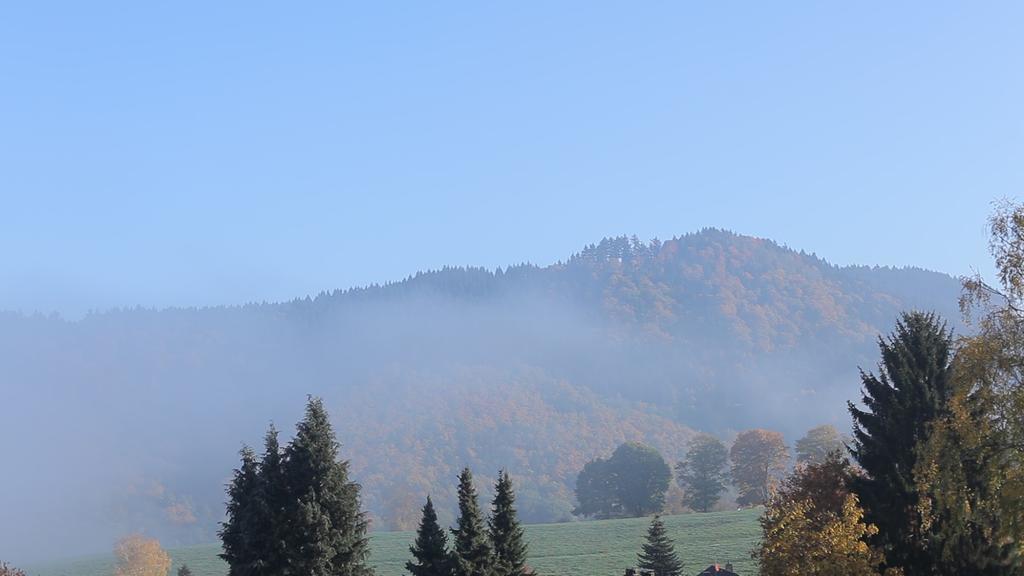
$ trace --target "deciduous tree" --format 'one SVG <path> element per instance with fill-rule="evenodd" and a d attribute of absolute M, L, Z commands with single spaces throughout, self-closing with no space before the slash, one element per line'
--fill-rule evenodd
<path fill-rule="evenodd" d="M 691 439 L 688 445 L 688 451 L 683 461 L 678 463 L 676 469 L 677 481 L 684 490 L 683 504 L 698 512 L 709 512 L 718 501 L 725 490 L 728 479 L 728 450 L 722 442 L 713 436 L 701 434 Z"/>
<path fill-rule="evenodd" d="M 587 464 L 577 479 L 576 495 L 579 503 L 574 514 L 604 518 L 627 516 L 636 517 L 658 512 L 664 508 L 666 491 L 671 479 L 671 470 L 660 453 L 650 447 L 637 443 L 626 443 L 619 446 L 609 459 L 598 459 Z"/>
<path fill-rule="evenodd" d="M 824 462 L 829 455 L 834 452 L 845 453 L 845 445 L 842 437 L 833 425 L 822 425 L 810 429 L 805 436 L 798 440 L 795 445 L 796 460 L 798 464 L 815 464 Z"/>
<path fill-rule="evenodd" d="M 170 557 L 161 547 L 157 540 L 139 535 L 132 535 L 119 540 L 115 547 L 116 564 L 115 569 L 115 576 L 167 576 L 172 562 Z"/>
<path fill-rule="evenodd" d="M 731 478 L 739 493 L 737 502 L 742 505 L 755 505 L 765 503 L 768 499 L 772 490 L 785 471 L 789 461 L 789 454 L 783 436 L 779 432 L 761 429 L 746 430 L 739 434 L 730 450 L 731 468 Z"/>

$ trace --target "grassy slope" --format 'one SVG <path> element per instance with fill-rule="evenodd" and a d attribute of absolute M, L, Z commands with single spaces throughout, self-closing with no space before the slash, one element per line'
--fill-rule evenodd
<path fill-rule="evenodd" d="M 536 525 L 527 526 L 527 536 L 530 542 L 531 565 L 542 575 L 563 576 L 620 576 L 625 568 L 634 565 L 649 519 L 634 519 Z M 680 515 L 664 517 L 666 524 L 677 543 L 677 548 L 686 565 L 686 574 L 695 574 L 711 563 L 732 561 L 738 573 L 744 576 L 756 574 L 756 568 L 748 556 L 759 535 L 758 510 Z M 379 576 L 399 576 L 404 574 L 403 566 L 408 557 L 408 547 L 415 534 L 410 532 L 374 533 L 372 562 Z M 215 557 L 220 548 L 214 545 L 171 550 L 175 570 L 183 561 L 189 565 L 196 576 L 224 576 L 226 567 Z M 113 574 L 112 556 L 107 555 L 58 565 L 42 566 L 29 571 L 30 576 L 109 576 Z"/>

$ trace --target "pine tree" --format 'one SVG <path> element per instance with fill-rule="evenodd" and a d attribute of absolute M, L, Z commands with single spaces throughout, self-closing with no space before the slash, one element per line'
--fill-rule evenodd
<path fill-rule="evenodd" d="M 527 545 L 524 539 L 524 532 L 518 521 L 515 505 L 515 496 L 511 480 L 507 471 L 500 471 L 496 485 L 491 518 L 488 523 L 490 541 L 492 546 L 495 576 L 517 576 L 529 574 L 526 564 Z"/>
<path fill-rule="evenodd" d="M 453 575 L 452 560 L 447 549 L 447 536 L 438 523 L 436 513 L 431 499 L 429 495 L 422 511 L 422 518 L 418 529 L 415 544 L 409 548 L 415 561 L 406 562 L 406 569 L 413 576 L 449 576 Z"/>
<path fill-rule="evenodd" d="M 250 447 L 244 447 L 241 451 L 241 466 L 234 471 L 234 476 L 228 487 L 227 521 L 223 522 L 219 533 L 222 543 L 223 552 L 219 556 L 228 563 L 228 576 L 250 576 L 258 573 L 253 568 L 258 559 L 258 546 L 254 541 L 254 536 L 260 532 L 254 529 L 258 515 L 257 509 L 261 504 L 259 496 L 259 473 L 257 459 Z"/>
<path fill-rule="evenodd" d="M 320 398 L 310 398 L 303 421 L 299 423 L 295 437 L 285 450 L 283 471 L 288 487 L 289 506 L 286 510 L 288 563 L 290 573 L 306 576 L 350 576 L 372 574 L 372 570 L 365 564 L 368 554 L 367 521 L 364 513 L 360 511 L 359 485 L 349 480 L 347 462 L 338 461 L 338 444 Z"/>
<path fill-rule="evenodd" d="M 263 502 L 264 530 L 262 538 L 262 573 L 268 576 L 275 576 L 285 573 L 288 563 L 288 553 L 286 540 L 288 532 L 287 525 L 288 485 L 284 475 L 283 462 L 276 429 L 272 423 L 268 429 L 265 437 L 264 452 L 260 462 L 260 495 Z"/>
<path fill-rule="evenodd" d="M 853 480 L 852 487 L 865 512 L 865 522 L 876 525 L 879 531 L 875 540 L 884 550 L 888 567 L 902 567 L 907 574 L 927 574 L 933 572 L 925 537 L 921 532 L 918 512 L 920 500 L 915 484 L 914 472 L 920 444 L 926 439 L 931 423 L 946 413 L 953 388 L 951 380 L 951 334 L 935 314 L 913 312 L 903 314 L 891 336 L 879 342 L 882 359 L 878 376 L 862 372 L 864 411 L 849 403 L 855 426 L 852 454 L 867 475 Z"/>
<path fill-rule="evenodd" d="M 456 526 L 452 531 L 454 551 L 453 555 L 454 565 L 454 575 L 459 576 L 494 576 L 491 553 L 483 520 L 480 512 L 476 490 L 473 485 L 472 474 L 467 466 L 459 476 L 458 498 L 460 514 Z"/>
<path fill-rule="evenodd" d="M 183 564 L 177 571 L 177 576 L 194 576 L 187 564 Z"/>
<path fill-rule="evenodd" d="M 684 566 L 675 551 L 673 543 L 669 537 L 664 525 L 659 516 L 655 516 L 650 524 L 642 552 L 638 556 L 638 567 L 642 570 L 650 570 L 654 576 L 681 576 Z"/>

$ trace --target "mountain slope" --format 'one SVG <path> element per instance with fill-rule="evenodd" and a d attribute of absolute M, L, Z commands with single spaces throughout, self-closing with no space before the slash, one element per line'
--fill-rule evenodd
<path fill-rule="evenodd" d="M 55 541 L 67 552 L 106 549 L 115 534 L 144 529 L 175 545 L 210 540 L 222 513 L 223 487 L 242 442 L 257 443 L 270 420 L 288 432 L 301 413 L 305 393 L 324 396 L 377 528 L 409 528 L 427 491 L 435 495 L 444 520 L 450 519 L 455 474 L 468 463 L 484 482 L 506 465 L 517 479 L 524 517 L 532 522 L 567 518 L 575 474 L 586 460 L 609 453 L 621 440 L 649 441 L 674 461 L 694 429 L 723 434 L 755 426 L 778 428 L 792 437 L 823 421 L 846 427 L 844 401 L 858 395 L 857 367 L 874 367 L 874 342 L 904 308 L 933 309 L 954 321 L 959 283 L 949 276 L 916 269 L 839 267 L 766 241 L 714 229 L 663 242 L 608 239 L 550 267 L 523 265 L 497 271 L 457 268 L 418 274 L 401 282 L 332 293 L 286 303 L 192 310 L 126 310 L 94 315 L 75 323 L 46 318 L 0 317 L 0 363 L 4 368 L 5 404 L 14 407 L 1 430 L 12 460 L 35 472 L 6 479 L 0 506 L 26 521 L 17 531 L 0 527 L 0 556 L 48 553 Z"/>

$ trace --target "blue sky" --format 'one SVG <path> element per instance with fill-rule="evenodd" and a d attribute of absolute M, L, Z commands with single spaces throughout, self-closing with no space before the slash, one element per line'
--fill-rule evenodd
<path fill-rule="evenodd" d="M 984 224 L 992 199 L 1021 195 L 1024 173 L 1024 3 L 468 2 L 464 3 L 70 2 L 9 2 L 0 12 L 0 309 L 58 311 L 68 316 L 119 305 L 200 305 L 286 299 L 322 290 L 395 279 L 444 264 L 496 266 L 525 261 L 548 264 L 604 236 L 623 234 L 665 238 L 710 225 L 771 238 L 840 263 L 917 265 L 957 274 L 989 268 Z"/>

